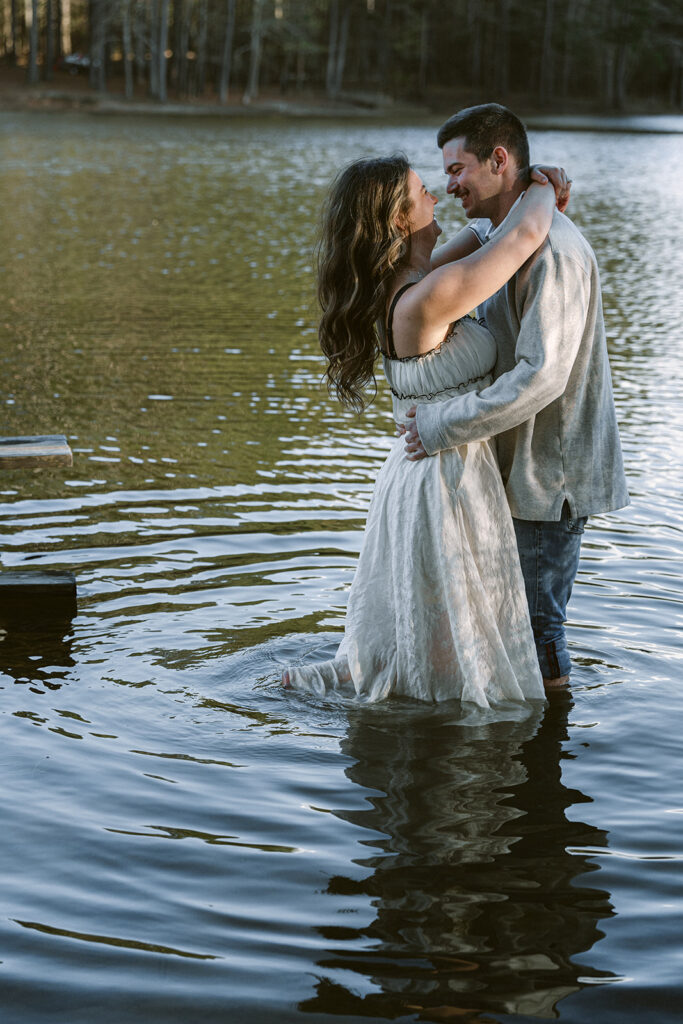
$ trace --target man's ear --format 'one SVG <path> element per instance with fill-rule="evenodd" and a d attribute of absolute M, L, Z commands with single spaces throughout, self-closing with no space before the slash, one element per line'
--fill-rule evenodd
<path fill-rule="evenodd" d="M 502 174 L 508 167 L 510 163 L 510 159 L 509 154 L 506 148 L 502 146 L 496 146 L 492 152 L 489 161 L 490 168 L 493 174 L 498 175 Z"/>

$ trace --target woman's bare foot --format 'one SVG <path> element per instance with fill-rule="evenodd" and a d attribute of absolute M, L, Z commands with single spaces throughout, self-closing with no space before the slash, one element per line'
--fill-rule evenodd
<path fill-rule="evenodd" d="M 287 689 L 291 688 L 291 682 L 289 670 L 283 670 L 281 678 L 281 684 L 283 688 Z"/>

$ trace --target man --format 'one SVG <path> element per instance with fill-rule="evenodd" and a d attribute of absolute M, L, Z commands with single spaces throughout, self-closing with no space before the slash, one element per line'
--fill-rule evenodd
<path fill-rule="evenodd" d="M 414 418 L 405 435 L 409 457 L 414 459 L 496 435 L 498 458 L 514 523 L 541 672 L 547 689 L 567 685 L 571 668 L 564 628 L 566 609 L 578 567 L 581 537 L 587 516 L 620 508 L 629 504 L 611 385 L 597 264 L 590 246 L 570 220 L 556 210 L 547 240 L 507 284 L 485 303 L 484 316 L 499 348 L 494 383 L 489 388 L 409 411 Z M 468 219 L 484 218 L 491 224 L 470 226 L 481 245 L 494 234 L 529 183 L 529 151 L 525 128 L 512 112 L 497 104 L 484 104 L 459 111 L 437 133 L 450 193 L 460 199 Z M 445 245 L 441 263 L 453 255 Z"/>

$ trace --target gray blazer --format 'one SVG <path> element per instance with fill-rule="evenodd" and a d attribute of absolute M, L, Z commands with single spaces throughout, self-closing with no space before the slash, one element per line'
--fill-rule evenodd
<path fill-rule="evenodd" d="M 473 392 L 436 404 L 417 406 L 417 429 L 428 454 L 495 436 L 501 470 L 512 515 L 520 519 L 558 521 L 565 501 L 569 503 L 572 518 L 618 509 L 629 503 L 611 384 L 598 270 L 594 253 L 585 238 L 568 218 L 556 211 L 547 240 L 508 283 L 485 303 L 485 318 L 498 346 L 494 384 L 480 392 Z"/>

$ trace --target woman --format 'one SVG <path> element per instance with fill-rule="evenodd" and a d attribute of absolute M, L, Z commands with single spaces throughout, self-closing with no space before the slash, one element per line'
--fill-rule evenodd
<path fill-rule="evenodd" d="M 543 699 L 544 693 L 536 656 L 512 523 L 495 457 L 488 442 L 472 444 L 419 461 L 407 461 L 399 437 L 377 477 L 358 565 L 350 593 L 343 641 L 334 660 L 289 668 L 283 675 L 283 685 L 321 695 L 334 690 L 375 702 L 392 694 L 433 701 L 456 698 L 486 708 L 501 702 Z M 431 271 L 430 257 L 440 230 L 433 214 L 437 202 L 402 156 L 358 161 L 346 168 L 333 185 L 325 213 L 319 273 L 319 296 L 323 312 L 319 332 L 329 386 L 349 407 L 362 409 L 367 387 L 374 383 L 374 362 L 380 349 L 397 424 L 405 424 L 407 410 L 417 402 L 436 402 L 491 384 L 496 355 L 495 341 L 484 325 L 466 314 L 500 288 L 542 243 L 549 229 L 556 198 L 552 186 L 533 183 L 490 243 L 462 259 Z"/>

